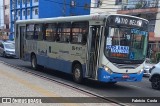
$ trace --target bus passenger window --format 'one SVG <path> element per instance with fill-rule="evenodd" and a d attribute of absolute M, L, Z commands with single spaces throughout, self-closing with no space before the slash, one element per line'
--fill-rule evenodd
<path fill-rule="evenodd" d="M 77 39 L 78 37 L 77 42 L 82 42 L 82 34 L 80 32 L 77 37 Z"/>
<path fill-rule="evenodd" d="M 34 38 L 34 24 L 29 24 L 28 26 L 27 24 L 26 33 L 26 39 L 31 40 L 35 39 Z"/>
<path fill-rule="evenodd" d="M 72 23 L 72 43 L 77 43 L 86 44 L 87 40 L 88 30 L 88 22 L 76 22 Z"/>
<path fill-rule="evenodd" d="M 69 42 L 70 41 L 71 27 L 71 23 L 59 23 L 58 26 L 58 33 L 60 40 L 60 42 Z"/>
<path fill-rule="evenodd" d="M 58 25 L 54 24 L 46 24 L 45 27 L 45 40 L 50 41 L 55 41 L 56 39 L 56 26 Z"/>
<path fill-rule="evenodd" d="M 40 24 L 38 25 L 37 23 L 35 26 L 35 32 L 34 39 L 43 40 L 42 25 Z"/>
<path fill-rule="evenodd" d="M 85 44 L 86 44 L 88 35 L 88 31 L 86 30 L 84 30 L 82 34 L 82 43 Z"/>
<path fill-rule="evenodd" d="M 55 41 L 60 41 L 60 39 L 59 34 L 56 34 L 55 39 Z"/>

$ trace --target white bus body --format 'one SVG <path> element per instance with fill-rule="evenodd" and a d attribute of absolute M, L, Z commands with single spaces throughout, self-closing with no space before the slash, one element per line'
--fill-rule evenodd
<path fill-rule="evenodd" d="M 74 80 L 77 82 L 81 82 L 83 78 L 92 78 L 90 79 L 106 82 L 112 82 L 114 83 L 120 81 L 141 81 L 143 74 L 142 69 L 143 69 L 145 57 L 145 52 L 147 45 L 147 40 L 148 36 L 146 30 L 141 30 L 141 28 L 146 27 L 148 21 L 144 19 L 126 15 L 113 15 L 108 14 L 104 15 L 93 15 L 77 16 L 65 17 L 51 18 L 41 19 L 21 20 L 16 22 L 16 32 L 15 36 L 16 44 L 16 53 L 19 58 L 27 61 L 31 61 L 31 64 L 34 69 L 38 68 L 39 65 L 49 68 L 61 71 L 66 73 L 73 74 Z M 127 35 L 129 42 L 130 40 L 129 46 L 126 46 L 125 43 L 120 43 L 124 38 L 121 32 L 125 32 L 130 34 Z M 137 59 L 144 56 L 141 60 Z M 139 50 L 135 48 L 140 47 Z"/>

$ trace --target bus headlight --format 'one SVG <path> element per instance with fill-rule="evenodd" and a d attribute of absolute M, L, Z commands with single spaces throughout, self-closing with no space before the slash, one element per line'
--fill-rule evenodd
<path fill-rule="evenodd" d="M 141 74 L 143 71 L 143 69 L 142 69 L 138 71 L 138 74 Z"/>
<path fill-rule="evenodd" d="M 103 65 L 104 70 L 111 74 L 113 73 L 111 69 L 108 67 Z"/>

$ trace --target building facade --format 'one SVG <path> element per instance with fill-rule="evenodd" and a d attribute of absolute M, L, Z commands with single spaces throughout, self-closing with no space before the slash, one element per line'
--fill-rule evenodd
<path fill-rule="evenodd" d="M 3 5 L 3 0 L 0 0 L 0 29 L 3 29 L 4 23 L 4 16 L 3 18 L 4 14 Z"/>
<path fill-rule="evenodd" d="M 81 15 L 86 15 L 90 14 L 90 5 L 91 1 L 89 0 L 10 0 L 10 9 L 11 17 L 10 15 L 11 23 L 11 27 L 10 32 L 11 30 L 10 39 L 14 39 L 14 25 L 15 21 L 20 20 L 34 19 L 38 18 L 42 18 L 57 17 L 64 16 Z"/>
<path fill-rule="evenodd" d="M 118 11 L 120 7 L 121 9 L 122 1 L 123 0 L 91 0 L 91 9 L 90 14 L 99 14 L 106 13 L 110 13 L 114 14 L 117 13 L 117 9 Z"/>
<path fill-rule="evenodd" d="M 10 33 L 9 28 L 9 18 L 10 20 L 9 16 L 10 18 L 9 13 L 10 15 L 9 9 L 10 11 L 9 5 L 9 1 L 11 0 L 0 0 L 0 38 L 1 40 L 8 39 L 9 31 Z"/>
<path fill-rule="evenodd" d="M 120 10 L 117 11 L 117 13 L 121 14 L 125 14 L 141 17 L 149 20 L 149 30 L 148 28 L 149 34 L 149 39 L 148 52 L 147 54 L 148 58 L 151 58 L 155 60 L 156 56 L 157 53 L 160 52 L 160 12 L 159 14 L 160 8 L 159 9 L 160 5 L 160 1 L 158 0 L 125 0 L 121 1 L 123 2 Z"/>
<path fill-rule="evenodd" d="M 10 0 L 4 0 L 4 33 L 5 39 L 8 39 L 10 32 Z"/>

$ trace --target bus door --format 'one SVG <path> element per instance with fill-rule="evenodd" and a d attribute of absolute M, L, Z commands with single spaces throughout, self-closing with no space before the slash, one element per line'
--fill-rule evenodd
<path fill-rule="evenodd" d="M 100 44 L 101 38 L 101 33 L 102 27 L 100 26 L 90 26 L 89 37 L 88 35 L 87 46 L 87 52 L 88 50 L 87 57 L 87 67 L 86 65 L 87 71 L 87 76 L 94 79 L 97 77 L 97 73 L 99 62 L 99 58 L 100 46 L 101 42 Z"/>
<path fill-rule="evenodd" d="M 25 53 L 24 49 L 25 41 L 24 43 L 25 39 L 24 40 L 25 36 L 25 31 L 26 27 L 24 26 L 18 26 L 21 27 L 17 29 L 20 29 L 20 58 L 23 59 L 24 59 L 24 51 Z"/>

